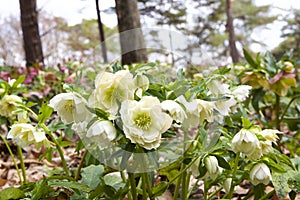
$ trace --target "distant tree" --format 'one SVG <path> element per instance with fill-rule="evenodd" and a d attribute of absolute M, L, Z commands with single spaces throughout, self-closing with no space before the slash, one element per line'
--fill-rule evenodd
<path fill-rule="evenodd" d="M 211 52 L 212 56 L 218 58 L 227 58 L 230 54 L 230 43 L 229 41 L 230 37 L 228 23 L 228 19 L 226 15 L 226 1 L 204 0 L 199 1 L 191 0 L 187 0 L 189 5 L 199 10 L 193 14 L 193 22 L 194 26 L 192 25 L 187 26 L 185 32 L 189 35 L 193 35 L 195 39 L 194 42 L 205 49 L 205 51 Z M 255 5 L 254 0 L 231 1 L 232 25 L 235 31 L 234 34 L 238 51 L 244 46 L 249 46 L 250 44 L 257 43 L 251 36 L 254 30 L 261 28 L 277 19 L 277 16 L 272 15 L 269 13 L 270 5 L 260 6 Z"/>
<path fill-rule="evenodd" d="M 234 29 L 232 13 L 232 4 L 231 6 L 232 0 L 226 0 L 226 14 L 227 18 L 226 27 L 226 31 L 228 32 L 229 36 L 229 41 L 230 53 L 232 60 L 233 63 L 238 63 L 239 61 L 239 54 L 236 45 L 235 33 Z"/>
<path fill-rule="evenodd" d="M 84 20 L 80 23 L 72 26 L 62 26 L 60 31 L 64 31 L 67 36 L 65 43 L 77 58 L 78 57 L 84 58 L 87 62 L 85 63 L 89 63 L 104 62 L 100 59 L 101 51 L 100 53 L 101 47 L 100 42 L 99 29 L 97 20 Z M 107 43 L 107 49 L 108 53 L 116 54 L 119 51 L 118 46 L 118 40 L 114 40 L 115 38 L 112 39 L 108 38 L 110 43 Z M 108 35 L 114 35 L 118 32 L 116 28 L 109 28 L 103 25 L 104 32 Z"/>
<path fill-rule="evenodd" d="M 36 63 L 43 63 L 43 56 L 41 39 L 40 37 L 38 23 L 38 13 L 36 9 L 36 0 L 19 0 L 21 17 L 21 24 L 23 35 L 24 46 L 26 61 L 26 67 L 31 66 L 35 64 Z"/>
<path fill-rule="evenodd" d="M 122 59 L 122 64 L 128 64 L 140 62 L 147 62 L 147 56 L 145 47 L 145 43 L 143 33 L 141 27 L 139 11 L 137 5 L 137 0 L 115 0 L 116 6 L 116 10 L 118 21 L 118 27 L 120 35 L 120 39 Z"/>
<path fill-rule="evenodd" d="M 106 64 L 108 62 L 107 53 L 106 43 L 105 38 L 103 26 L 101 18 L 99 4 L 99 0 L 95 0 L 96 4 L 96 9 L 98 21 L 99 35 L 100 35 L 101 47 L 103 59 L 103 60 Z"/>
<path fill-rule="evenodd" d="M 286 21 L 288 25 L 283 26 L 281 32 L 282 30 L 282 34 L 281 37 L 286 39 L 277 46 L 273 51 L 274 55 L 278 58 L 280 58 L 284 53 L 288 51 L 293 50 L 293 57 L 299 59 L 300 59 L 300 11 L 299 9 L 295 9 L 286 16 L 284 21 Z"/>
<path fill-rule="evenodd" d="M 20 46 L 23 42 L 22 34 L 21 29 L 20 19 L 13 16 L 6 17 L 0 25 L 1 29 L 0 30 L 0 65 L 19 66 L 24 59 L 24 51 Z"/>

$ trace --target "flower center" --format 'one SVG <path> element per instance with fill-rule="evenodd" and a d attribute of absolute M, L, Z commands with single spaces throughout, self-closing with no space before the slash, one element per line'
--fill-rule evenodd
<path fill-rule="evenodd" d="M 147 130 L 151 124 L 151 117 L 145 113 L 141 113 L 143 114 L 138 114 L 134 119 L 134 121 L 135 125 L 139 127 L 140 129 Z"/>
<path fill-rule="evenodd" d="M 73 100 L 69 100 L 65 103 L 64 107 L 67 112 L 73 113 L 73 106 L 74 108 L 73 104 Z"/>

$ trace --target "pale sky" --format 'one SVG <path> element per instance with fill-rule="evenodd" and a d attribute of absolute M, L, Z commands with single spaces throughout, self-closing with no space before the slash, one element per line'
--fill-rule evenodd
<path fill-rule="evenodd" d="M 79 23 L 84 19 L 96 19 L 97 17 L 95 9 L 95 0 L 37 0 L 38 8 L 56 16 L 59 16 L 67 19 L 68 23 L 71 25 Z M 280 36 L 280 28 L 283 24 L 278 22 L 268 26 L 268 30 L 257 32 L 252 35 L 259 40 L 267 43 L 267 47 L 263 47 L 253 45 L 252 49 L 256 49 L 259 51 L 269 50 L 275 47 L 281 41 Z M 269 4 L 273 5 L 272 13 L 273 12 L 277 14 L 284 13 L 286 12 L 277 8 L 281 8 L 287 10 L 291 8 L 300 8 L 300 0 L 255 0 L 258 5 Z M 0 15 L 0 20 L 10 15 L 15 15 L 13 16 L 19 17 L 19 0 L 1 0 Z M 113 27 L 117 25 L 117 20 L 115 15 L 108 15 L 103 12 L 101 16 L 103 22 L 106 26 Z M 114 0 L 99 0 L 101 10 L 102 10 L 114 5 Z"/>

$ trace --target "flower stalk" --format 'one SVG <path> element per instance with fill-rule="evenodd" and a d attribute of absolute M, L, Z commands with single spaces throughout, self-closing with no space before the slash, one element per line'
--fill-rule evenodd
<path fill-rule="evenodd" d="M 13 154 L 11 149 L 7 141 L 2 135 L 1 133 L 0 136 L 4 143 L 7 149 L 8 150 L 12 160 L 16 169 L 18 177 L 19 177 L 20 183 L 22 186 L 23 182 L 23 181 L 20 174 L 19 169 L 19 168 L 15 159 L 14 154 Z"/>
<path fill-rule="evenodd" d="M 233 177 L 232 182 L 231 184 L 229 193 L 228 198 L 231 199 L 232 199 L 232 197 L 234 190 L 235 184 L 234 186 L 233 181 L 236 176 L 237 171 L 238 167 L 239 160 L 240 156 L 240 152 L 237 152 L 236 155 L 234 165 L 232 176 Z"/>
<path fill-rule="evenodd" d="M 17 146 L 18 155 L 19 155 L 20 164 L 22 172 L 23 180 L 23 184 L 26 184 L 27 182 L 26 173 L 24 161 L 21 147 Z"/>

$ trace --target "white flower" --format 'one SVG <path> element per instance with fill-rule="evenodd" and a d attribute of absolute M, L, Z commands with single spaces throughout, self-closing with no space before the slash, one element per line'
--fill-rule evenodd
<path fill-rule="evenodd" d="M 16 109 L 17 104 L 22 102 L 22 100 L 19 96 L 13 95 L 5 95 L 0 101 L 0 107 L 1 107 L 0 111 L 0 115 L 7 117 L 14 117 L 16 114 L 14 112 Z"/>
<path fill-rule="evenodd" d="M 228 94 L 232 93 L 231 92 L 229 89 L 229 85 L 227 84 L 221 83 L 221 81 L 217 80 L 214 80 L 210 81 L 207 85 L 208 90 L 209 88 L 209 94 L 212 94 L 212 96 L 217 97 L 221 95 Z"/>
<path fill-rule="evenodd" d="M 254 129 L 247 129 L 243 128 L 233 137 L 232 142 L 232 148 L 234 152 L 241 152 L 246 154 L 246 155 L 250 154 L 249 155 L 255 151 L 260 148 L 260 143 L 254 132 Z"/>
<path fill-rule="evenodd" d="M 267 165 L 264 164 L 264 163 L 261 163 L 257 164 L 251 169 L 250 174 L 250 178 L 251 182 L 255 185 L 258 185 L 260 183 L 264 183 L 262 184 L 267 185 L 272 179 L 271 175 L 270 170 Z"/>
<path fill-rule="evenodd" d="M 213 103 L 215 103 L 215 107 L 218 112 L 223 116 L 228 116 L 231 111 L 231 108 L 236 105 L 237 102 L 236 102 L 232 96 L 230 96 L 228 100 L 217 101 Z"/>
<path fill-rule="evenodd" d="M 122 102 L 120 111 L 121 117 L 123 124 L 123 129 L 126 137 L 130 139 L 132 143 L 136 143 L 148 150 L 153 149 L 159 148 L 161 141 L 161 134 L 168 130 L 172 123 L 172 118 L 167 114 L 162 111 L 161 105 L 157 97 L 145 96 L 138 102 L 134 100 L 127 100 Z"/>
<path fill-rule="evenodd" d="M 276 135 L 279 133 L 281 133 L 280 131 L 271 129 L 266 129 L 258 133 L 266 139 L 265 141 L 260 141 L 260 143 L 262 154 L 266 154 L 273 150 L 273 148 L 272 143 L 276 144 L 276 141 L 280 138 Z"/>
<path fill-rule="evenodd" d="M 90 138 L 92 137 L 96 137 L 98 145 L 100 149 L 106 147 L 110 144 L 112 140 L 114 140 L 117 134 L 116 130 L 111 121 L 107 121 L 107 120 L 105 121 L 98 121 L 93 124 L 88 130 L 86 136 L 86 137 Z"/>
<path fill-rule="evenodd" d="M 21 124 L 16 124 L 12 125 L 11 129 L 9 132 L 7 136 L 8 139 L 12 139 L 16 144 L 23 148 L 27 147 L 32 144 L 33 144 L 37 147 L 35 148 L 40 148 L 43 144 L 45 147 L 49 147 L 50 145 L 50 143 L 46 137 L 44 131 L 40 130 L 38 130 L 35 128 L 30 124 L 20 123 Z"/>
<path fill-rule="evenodd" d="M 238 102 L 242 102 L 246 100 L 249 95 L 249 91 L 253 88 L 251 86 L 247 85 L 239 85 L 237 88 L 232 91 L 232 95 L 236 98 Z"/>
<path fill-rule="evenodd" d="M 180 96 L 175 100 L 178 102 L 182 104 L 185 108 L 186 113 L 187 117 L 183 122 L 181 126 L 187 129 L 189 128 L 196 127 L 199 125 L 200 114 L 198 104 L 197 105 L 197 100 L 194 99 L 193 101 L 189 102 L 187 102 L 184 96 Z"/>
<path fill-rule="evenodd" d="M 125 100 L 134 100 L 134 93 L 137 87 L 133 78 L 133 75 L 127 70 L 121 70 L 113 74 L 114 73 L 104 72 L 97 76 L 95 82 L 95 90 L 89 99 L 89 103 L 90 107 L 94 107 L 99 108 L 112 115 L 116 115 L 119 109 L 119 104 Z"/>
<path fill-rule="evenodd" d="M 92 114 L 88 111 L 86 107 L 86 103 L 85 99 L 78 94 L 76 93 L 62 93 L 55 96 L 50 100 L 49 105 L 51 107 L 57 112 L 64 124 L 69 124 L 73 122 L 79 122 L 84 121 L 90 118 Z"/>
<path fill-rule="evenodd" d="M 148 90 L 149 86 L 149 80 L 147 76 L 141 74 L 137 74 L 134 79 L 135 81 L 135 83 L 137 87 L 142 89 L 144 91 Z"/>
<path fill-rule="evenodd" d="M 199 166 L 201 158 L 202 157 L 198 157 L 196 161 L 193 163 L 189 169 L 190 172 L 191 170 L 191 172 L 194 177 L 198 177 L 200 175 L 199 170 Z"/>
<path fill-rule="evenodd" d="M 213 115 L 213 111 L 215 108 L 215 106 L 213 102 L 205 101 L 200 99 L 196 99 L 198 108 L 200 113 L 199 121 L 201 125 L 206 119 L 209 122 L 213 122 L 214 118 Z"/>
<path fill-rule="evenodd" d="M 214 156 L 209 156 L 204 159 L 205 166 L 207 170 L 207 172 L 205 176 L 209 176 L 211 179 L 215 180 L 222 172 L 222 168 L 219 167 L 217 158 Z"/>
<path fill-rule="evenodd" d="M 281 132 L 277 130 L 269 129 L 265 129 L 263 130 L 259 133 L 261 135 L 267 140 L 274 143 L 275 145 L 276 143 L 276 141 L 280 138 L 276 135 L 283 132 Z"/>
<path fill-rule="evenodd" d="M 163 111 L 167 112 L 173 119 L 174 120 L 178 123 L 182 123 L 187 117 L 186 113 L 185 112 L 181 106 L 179 104 L 172 100 L 166 100 L 161 103 L 161 108 L 162 106 Z"/>

